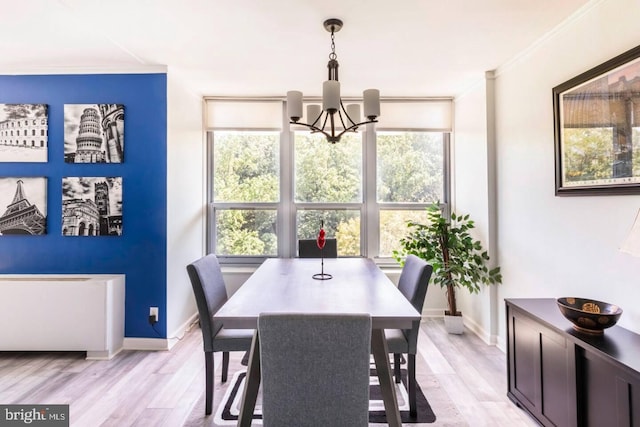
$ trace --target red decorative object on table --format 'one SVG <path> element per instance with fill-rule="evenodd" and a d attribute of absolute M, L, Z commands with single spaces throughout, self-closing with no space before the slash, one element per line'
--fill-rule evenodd
<path fill-rule="evenodd" d="M 327 280 L 332 278 L 332 275 L 324 273 L 324 262 L 323 251 L 326 241 L 325 236 L 324 223 L 325 222 L 321 221 L 321 227 L 318 234 L 316 241 L 317 241 L 317 245 L 320 250 L 321 258 L 321 273 L 312 275 L 312 277 L 317 280 Z"/>
<path fill-rule="evenodd" d="M 325 238 L 325 230 L 322 228 L 320 228 L 317 238 L 317 245 L 320 250 L 323 250 L 326 241 Z"/>

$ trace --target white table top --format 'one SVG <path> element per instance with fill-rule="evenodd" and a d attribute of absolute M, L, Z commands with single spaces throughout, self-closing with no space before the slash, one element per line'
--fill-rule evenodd
<path fill-rule="evenodd" d="M 321 271 L 320 259 L 277 258 L 266 260 L 213 317 L 223 321 L 225 328 L 246 329 L 256 329 L 259 314 L 265 312 L 327 313 L 334 314 L 357 313 L 370 313 L 374 328 L 410 328 L 413 321 L 422 318 L 417 311 L 372 260 L 365 258 L 341 258 L 324 260 L 324 272 L 334 276 L 329 280 L 316 280 L 311 277 Z"/>

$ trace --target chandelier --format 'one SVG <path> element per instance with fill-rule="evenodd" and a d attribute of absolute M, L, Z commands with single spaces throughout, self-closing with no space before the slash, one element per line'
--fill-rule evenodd
<path fill-rule="evenodd" d="M 308 123 L 301 122 L 303 107 L 303 96 L 301 91 L 287 91 L 287 113 L 290 119 L 290 124 L 302 125 L 309 128 L 312 133 L 321 133 L 325 135 L 328 141 L 335 144 L 347 132 L 356 132 L 359 126 L 377 122 L 376 118 L 380 115 L 380 108 L 379 89 L 368 89 L 363 91 L 363 100 L 365 121 L 361 121 L 360 104 L 350 104 L 345 107 L 340 97 L 340 84 L 338 80 L 338 63 L 335 51 L 335 34 L 343 27 L 343 22 L 339 19 L 332 18 L 324 21 L 324 28 L 331 33 L 331 51 L 328 64 L 328 80 L 323 83 L 322 106 L 315 104 L 307 105 L 306 116 Z"/>

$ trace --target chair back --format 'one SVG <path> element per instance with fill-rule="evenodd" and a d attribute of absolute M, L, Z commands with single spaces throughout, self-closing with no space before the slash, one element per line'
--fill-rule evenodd
<path fill-rule="evenodd" d="M 213 338 L 221 328 L 222 324 L 213 320 L 213 316 L 228 299 L 227 293 L 220 266 L 217 257 L 213 254 L 209 254 L 188 265 L 187 270 L 193 289 L 199 314 L 200 325 L 202 330 L 203 338 L 204 351 L 213 351 Z"/>
<path fill-rule="evenodd" d="M 264 313 L 259 316 L 258 326 L 263 394 L 263 423 L 265 427 L 276 426 L 343 426 L 347 427 L 368 426 L 371 325 L 371 317 L 367 314 L 345 314 L 341 315 L 288 313 Z"/>
<path fill-rule="evenodd" d="M 317 245 L 316 239 L 300 239 L 298 242 L 298 258 L 321 258 L 321 252 Z M 337 239 L 333 238 L 325 239 L 325 244 L 322 256 L 325 258 L 337 258 Z"/>
<path fill-rule="evenodd" d="M 398 287 L 401 292 L 419 313 L 422 313 L 424 303 L 430 278 L 433 270 L 432 266 L 422 259 L 414 255 L 408 255 L 401 273 L 398 284 Z M 411 330 L 405 330 L 404 333 L 408 340 L 410 352 L 416 353 L 417 347 L 417 339 L 420 321 L 414 321 Z"/>

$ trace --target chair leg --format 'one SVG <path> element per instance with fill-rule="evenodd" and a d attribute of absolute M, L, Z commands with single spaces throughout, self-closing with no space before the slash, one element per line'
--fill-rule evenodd
<path fill-rule="evenodd" d="M 214 363 L 213 352 L 205 352 L 205 382 L 206 386 L 205 399 L 205 414 L 209 416 L 212 412 L 213 393 L 214 379 Z"/>
<path fill-rule="evenodd" d="M 223 352 L 222 371 L 222 376 L 221 381 L 222 383 L 226 382 L 227 378 L 229 362 L 229 352 Z"/>
<path fill-rule="evenodd" d="M 401 371 L 400 367 L 401 363 L 401 354 L 397 353 L 394 353 L 394 370 L 395 382 L 399 384 L 401 381 Z"/>
<path fill-rule="evenodd" d="M 416 371 L 416 354 L 408 354 L 408 388 L 410 408 L 410 417 L 416 417 L 417 415 L 416 390 L 417 392 Z"/>

